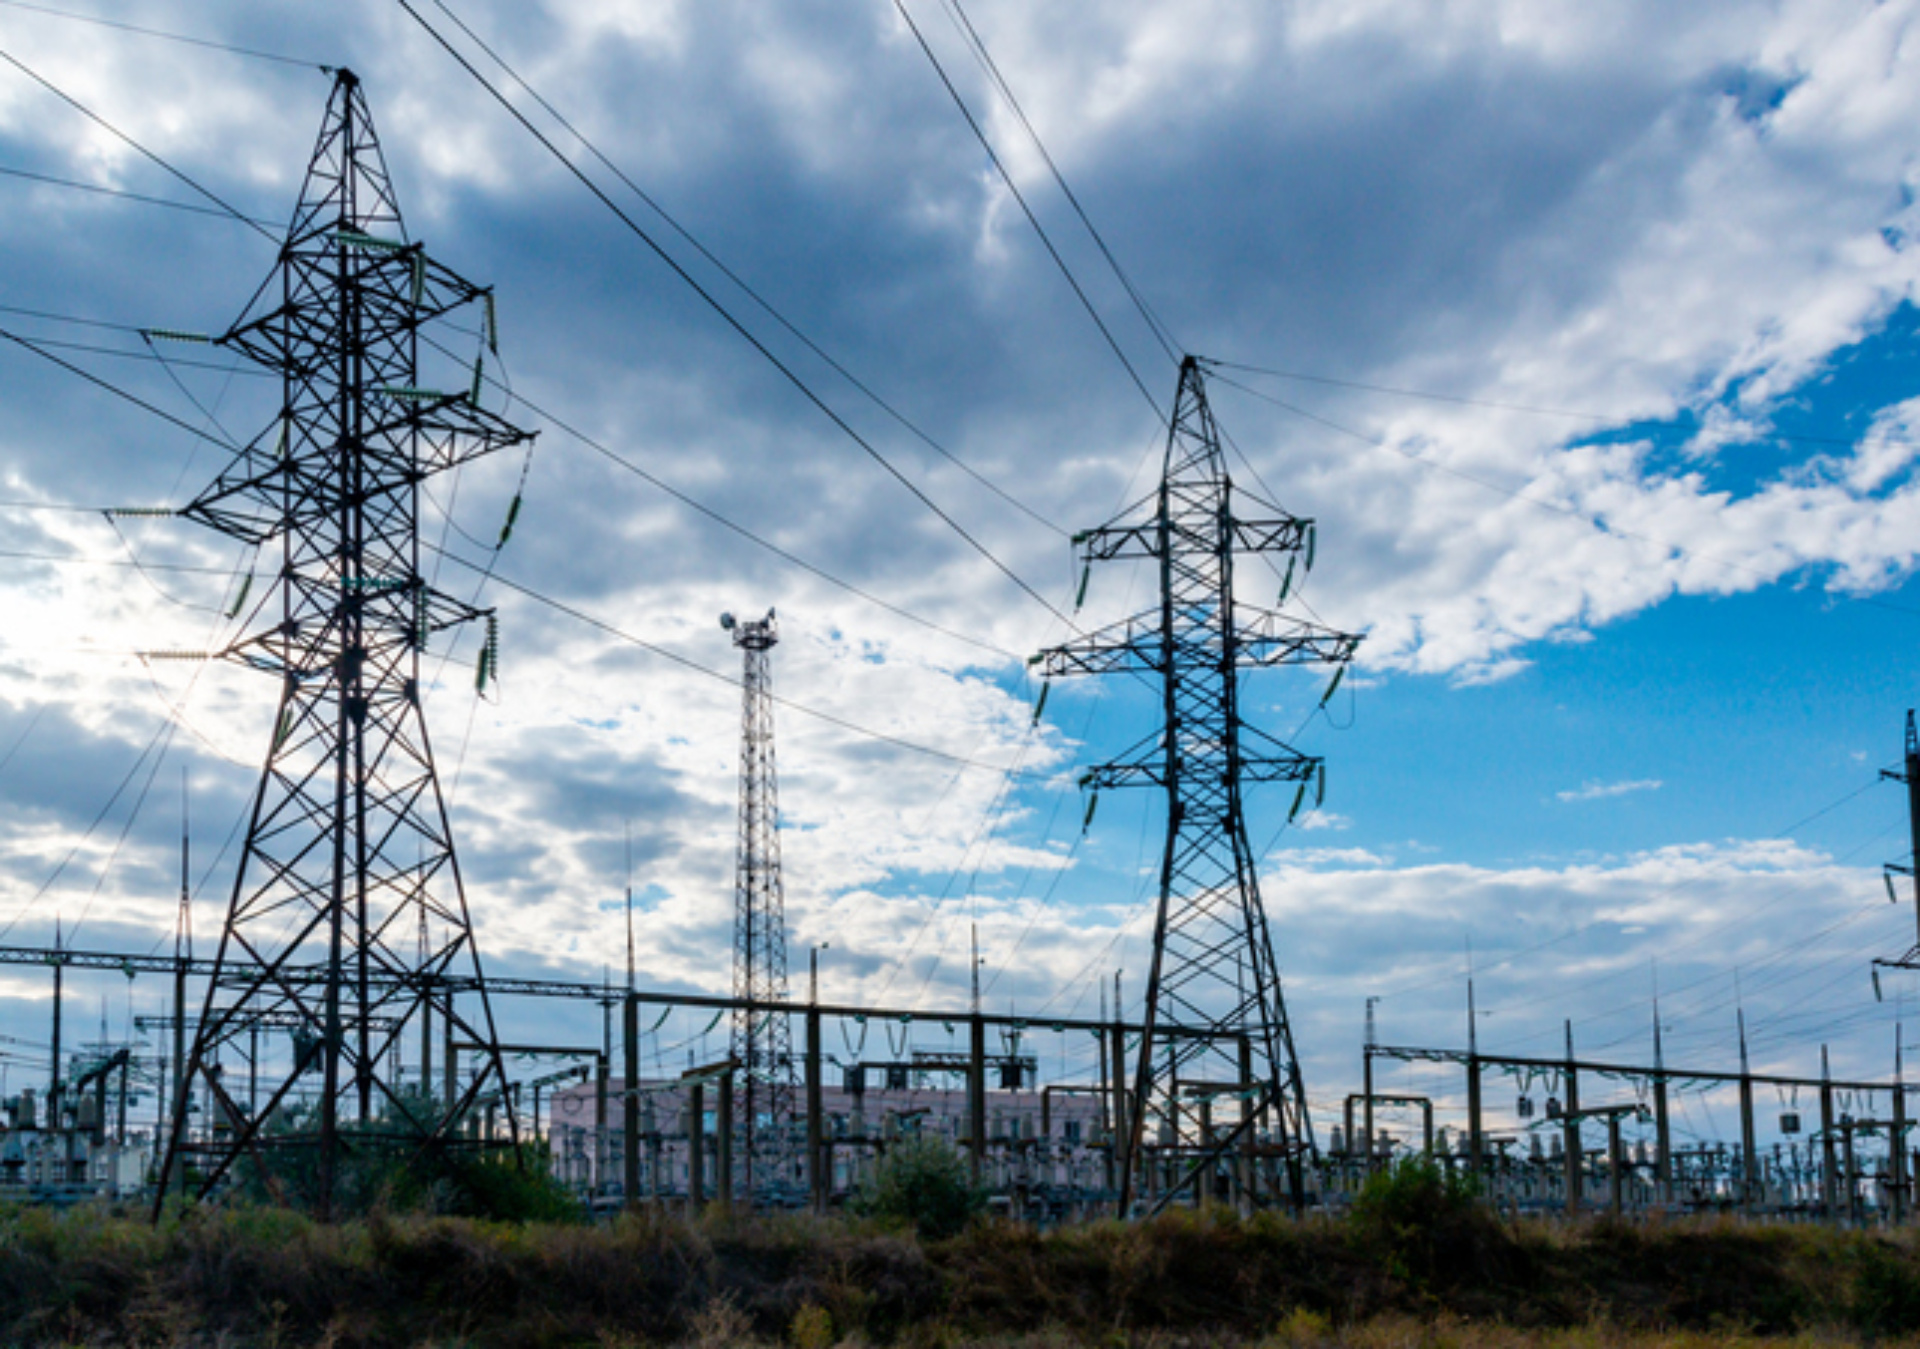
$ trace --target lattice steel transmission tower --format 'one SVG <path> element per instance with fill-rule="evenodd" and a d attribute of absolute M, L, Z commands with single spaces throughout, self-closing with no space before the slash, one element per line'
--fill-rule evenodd
<path fill-rule="evenodd" d="M 1920 733 L 1916 732 L 1915 712 L 1909 709 L 1906 717 L 1903 765 L 1900 769 L 1882 769 L 1880 778 L 1900 782 L 1907 787 L 1911 850 L 1906 863 L 1886 863 L 1883 876 L 1890 901 L 1898 902 L 1892 878 L 1896 875 L 1911 878 L 1916 909 L 1916 944 L 1898 959 L 1875 959 L 1872 964 L 1875 987 L 1878 993 L 1878 969 L 1885 968 L 1913 971 L 1920 970 Z"/>
<path fill-rule="evenodd" d="M 1077 535 L 1085 563 L 1148 558 L 1158 566 L 1160 595 L 1156 607 L 1037 655 L 1044 676 L 1133 672 L 1158 684 L 1161 724 L 1121 760 L 1092 767 L 1082 780 L 1089 789 L 1154 786 L 1166 794 L 1167 820 L 1158 905 L 1132 1099 L 1121 1133 L 1121 1213 L 1130 1212 L 1146 1145 L 1186 1168 L 1167 1193 L 1194 1179 L 1210 1186 L 1218 1162 L 1236 1153 L 1250 1161 L 1262 1141 L 1288 1159 L 1294 1203 L 1302 1198 L 1301 1155 L 1314 1149 L 1310 1118 L 1244 816 L 1243 788 L 1252 783 L 1296 782 L 1295 812 L 1309 789 L 1324 791 L 1324 766 L 1244 721 L 1240 701 L 1241 672 L 1254 667 L 1350 661 L 1360 638 L 1240 602 L 1236 560 L 1242 554 L 1289 554 L 1282 601 L 1298 561 L 1313 565 L 1314 524 L 1234 489 L 1196 357 L 1183 360 L 1161 480 L 1147 511 Z M 1238 1168 L 1240 1192 L 1251 1196 L 1252 1168 Z"/>
<path fill-rule="evenodd" d="M 743 654 L 743 701 L 736 872 L 734 998 L 766 1004 L 787 1001 L 789 990 L 780 848 L 770 652 L 779 640 L 776 616 L 771 608 L 763 620 L 738 620 L 726 613 L 720 621 Z M 752 1196 L 756 1152 L 772 1161 L 785 1156 L 786 1132 L 793 1118 L 794 1076 L 789 1018 L 743 1006 L 734 1010 L 730 1050 L 741 1072 L 740 1155 L 748 1197 Z M 773 1127 L 764 1133 L 757 1125 L 764 1114 Z"/>
<path fill-rule="evenodd" d="M 245 1158 L 269 1191 L 330 1217 L 352 1194 L 344 1156 L 389 1148 L 409 1154 L 454 1142 L 484 1095 L 504 1108 L 508 1138 L 518 1132 L 421 704 L 422 658 L 434 636 L 475 619 L 487 621 L 477 680 L 484 685 L 498 659 L 492 615 L 437 592 L 422 579 L 418 494 L 426 478 L 531 437 L 480 406 L 482 367 L 435 356 L 456 312 L 496 351 L 491 292 L 467 282 L 408 240 L 359 80 L 340 70 L 280 259 L 238 323 L 216 341 L 283 376 L 281 412 L 181 514 L 275 553 L 275 579 L 243 622 L 252 630 L 219 654 L 279 678 L 280 704 L 185 1078 L 206 1085 L 212 1125 L 192 1141 L 176 1119 L 167 1158 L 192 1160 L 204 1196 Z M 463 1084 L 448 1065 L 444 1092 L 404 1091 L 394 1079 L 401 1036 L 413 1030 L 428 1057 L 436 1028 L 453 1045 L 477 1046 L 477 1067 Z M 260 1065 L 261 1108 L 253 1115 L 223 1086 L 221 1065 L 261 1029 L 291 1036 L 291 1052 Z M 427 387 L 438 375 L 453 391 Z"/>

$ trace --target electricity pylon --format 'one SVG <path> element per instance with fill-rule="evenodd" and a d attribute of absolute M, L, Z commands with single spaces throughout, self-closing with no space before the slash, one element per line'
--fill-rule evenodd
<path fill-rule="evenodd" d="M 1906 719 L 1903 766 L 1899 769 L 1882 769 L 1881 779 L 1903 783 L 1907 789 L 1910 830 L 1910 850 L 1907 862 L 1885 864 L 1883 878 L 1890 901 L 1898 901 L 1892 877 L 1899 875 L 1911 878 L 1916 909 L 1916 944 L 1898 959 L 1876 959 L 1871 963 L 1876 994 L 1879 990 L 1878 969 L 1920 970 L 1920 733 L 1916 733 L 1915 712 L 1909 709 Z"/>
<path fill-rule="evenodd" d="M 1160 593 L 1156 607 L 1035 656 L 1044 676 L 1130 672 L 1156 681 L 1162 705 L 1161 724 L 1124 759 L 1091 768 L 1081 780 L 1089 789 L 1151 785 L 1166 793 L 1167 821 L 1158 904 L 1131 1105 L 1122 1135 L 1120 1212 L 1130 1212 L 1145 1143 L 1188 1168 L 1171 1189 L 1190 1179 L 1210 1186 L 1215 1164 L 1236 1148 L 1250 1154 L 1263 1133 L 1288 1158 L 1295 1204 L 1302 1198 L 1301 1156 L 1314 1148 L 1309 1112 L 1244 817 L 1243 786 L 1263 782 L 1296 782 L 1295 813 L 1309 791 L 1324 792 L 1324 766 L 1242 720 L 1240 674 L 1248 668 L 1321 662 L 1344 668 L 1361 639 L 1240 602 L 1235 565 L 1239 554 L 1289 553 L 1282 602 L 1299 561 L 1312 568 L 1315 525 L 1233 488 L 1197 358 L 1182 363 L 1161 481 L 1144 518 L 1118 520 L 1075 537 L 1086 564 L 1123 559 L 1150 559 L 1158 565 Z"/>
<path fill-rule="evenodd" d="M 424 387 L 420 359 L 438 321 L 462 311 L 494 345 L 492 298 L 408 241 L 359 80 L 339 71 L 279 263 L 236 325 L 216 341 L 283 376 L 282 411 L 181 514 L 275 553 L 275 579 L 245 621 L 253 629 L 219 654 L 280 679 L 279 707 L 185 1079 L 206 1084 L 211 1126 L 192 1142 L 176 1117 L 163 1176 L 183 1157 L 193 1161 L 203 1197 L 247 1157 L 268 1191 L 328 1218 L 347 1197 L 342 1156 L 384 1149 L 410 1154 L 452 1142 L 482 1097 L 497 1094 L 515 1143 L 517 1126 L 421 704 L 421 658 L 434 635 L 484 617 L 478 682 L 484 686 L 498 657 L 492 617 L 428 587 L 420 572 L 419 491 L 424 479 L 531 436 L 479 406 L 482 365 L 453 367 L 451 392 Z M 403 1034 L 413 1027 L 428 1050 L 435 1021 L 449 1044 L 478 1046 L 476 1069 L 462 1085 L 448 1067 L 444 1095 L 403 1092 L 391 1072 Z M 291 1032 L 292 1050 L 261 1073 L 264 1101 L 253 1115 L 223 1087 L 220 1059 L 258 1029 Z"/>
<path fill-rule="evenodd" d="M 728 613 L 720 621 L 743 654 L 743 700 L 736 871 L 734 997 L 744 1002 L 734 1010 L 730 1050 L 740 1069 L 742 1086 L 741 1155 L 748 1201 L 752 1198 L 756 1149 L 778 1158 L 793 1115 L 794 1090 L 790 1027 L 786 1016 L 750 1007 L 787 1001 L 789 990 L 778 817 L 770 651 L 778 642 L 776 615 L 771 609 L 763 620 L 736 620 Z M 769 1135 L 757 1132 L 762 1114 L 772 1123 Z"/>

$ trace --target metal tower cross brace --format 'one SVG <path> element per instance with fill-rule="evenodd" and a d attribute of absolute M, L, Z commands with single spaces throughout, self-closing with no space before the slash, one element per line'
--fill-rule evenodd
<path fill-rule="evenodd" d="M 421 659 L 433 635 L 480 617 L 489 623 L 478 678 L 484 685 L 497 654 L 492 616 L 434 590 L 421 578 L 419 484 L 432 475 L 531 437 L 478 405 L 483 367 L 447 364 L 451 392 L 422 386 L 421 361 L 430 326 L 459 310 L 481 327 L 483 348 L 495 345 L 491 293 L 458 277 L 407 237 L 361 87 L 346 70 L 339 71 L 294 217 L 274 271 L 222 343 L 283 376 L 282 411 L 181 514 L 277 553 L 277 575 L 245 622 L 252 629 L 221 654 L 281 679 L 280 705 L 178 1106 L 196 1082 L 208 1091 L 207 1130 L 191 1142 L 178 1108 L 166 1153 L 195 1162 L 200 1195 L 213 1191 L 245 1156 L 271 1191 L 329 1217 L 350 1195 L 342 1155 L 381 1147 L 418 1150 L 452 1142 L 482 1095 L 499 1092 L 513 1140 L 518 1136 L 498 1048 L 482 1052 L 472 1077 L 435 1095 L 423 1062 L 420 1091 L 402 1091 L 392 1071 L 409 1030 L 430 1050 L 435 1026 L 453 1043 L 499 1044 L 421 706 Z M 253 1115 L 223 1086 L 220 1059 L 259 1026 L 291 1024 L 292 1048 L 263 1075 L 261 1108 Z"/>
<path fill-rule="evenodd" d="M 1081 780 L 1090 789 L 1150 785 L 1166 792 L 1168 826 L 1131 1109 L 1121 1139 L 1121 1213 L 1130 1211 L 1145 1141 L 1198 1172 L 1232 1146 L 1250 1152 L 1263 1132 L 1293 1161 L 1314 1148 L 1309 1114 L 1243 813 L 1245 783 L 1296 782 L 1296 812 L 1311 784 L 1324 788 L 1322 761 L 1297 752 L 1241 719 L 1240 671 L 1260 666 L 1349 662 L 1360 639 L 1239 602 L 1236 593 L 1235 556 L 1250 553 L 1290 553 L 1282 599 L 1298 560 L 1312 567 L 1314 524 L 1233 489 L 1196 357 L 1183 360 L 1161 481 L 1146 518 L 1109 524 L 1075 536 L 1086 564 L 1119 559 L 1151 559 L 1159 565 L 1158 606 L 1035 656 L 1045 676 L 1133 672 L 1154 677 L 1162 694 L 1162 725 L 1122 760 L 1093 767 Z M 1301 1185 L 1297 1163 L 1292 1169 L 1296 1203 Z M 1237 513 L 1249 501 L 1256 514 Z"/>
<path fill-rule="evenodd" d="M 763 1005 L 787 1001 L 789 992 L 780 847 L 770 651 L 779 642 L 776 615 L 770 608 L 764 619 L 736 621 L 730 613 L 720 619 L 743 654 L 743 702 L 736 873 L 734 997 Z M 784 1156 L 786 1131 L 793 1118 L 795 1088 L 790 1028 L 786 1016 L 740 1008 L 733 1013 L 730 1051 L 742 1074 L 741 1159 L 748 1198 L 752 1199 L 756 1151 L 776 1162 Z M 772 1122 L 772 1131 L 760 1135 L 757 1126 L 762 1115 Z"/>

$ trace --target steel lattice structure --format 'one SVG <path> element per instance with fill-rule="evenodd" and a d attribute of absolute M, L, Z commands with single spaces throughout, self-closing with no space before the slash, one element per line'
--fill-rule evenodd
<path fill-rule="evenodd" d="M 1086 563 L 1146 558 L 1158 563 L 1160 602 L 1150 610 L 1041 653 L 1034 659 L 1046 676 L 1132 672 L 1154 678 L 1162 696 L 1162 724 L 1122 759 L 1090 768 L 1082 782 L 1091 789 L 1151 785 L 1167 794 L 1167 824 L 1158 904 L 1130 1114 L 1121 1137 L 1121 1213 L 1130 1211 L 1145 1143 L 1198 1169 L 1233 1145 L 1250 1149 L 1262 1133 L 1294 1156 L 1314 1146 L 1310 1118 L 1244 817 L 1243 787 L 1260 782 L 1297 782 L 1296 811 L 1307 789 L 1324 781 L 1323 765 L 1243 721 L 1240 703 L 1240 672 L 1253 667 L 1350 661 L 1360 639 L 1238 601 L 1235 562 L 1240 554 L 1285 553 L 1311 567 L 1315 525 L 1233 489 L 1198 359 L 1183 360 L 1161 481 L 1145 518 L 1119 520 L 1075 537 Z"/>
<path fill-rule="evenodd" d="M 428 477 L 531 436 L 479 406 L 482 367 L 453 367 L 454 392 L 423 388 L 420 361 L 431 327 L 460 310 L 494 343 L 492 296 L 435 261 L 406 232 L 359 81 L 341 70 L 277 266 L 221 343 L 283 376 L 281 413 L 182 514 L 278 553 L 276 578 L 245 621 L 250 631 L 220 654 L 281 679 L 280 709 L 254 802 L 213 973 L 182 1086 L 204 1082 L 219 1127 L 190 1142 L 178 1109 L 167 1154 L 196 1162 L 203 1196 L 248 1157 L 273 1191 L 329 1217 L 342 1199 L 340 1161 L 347 1148 L 424 1148 L 451 1142 L 483 1094 L 500 1093 L 510 1136 L 518 1140 L 499 1051 L 482 1052 L 472 1077 L 436 1096 L 423 1060 L 420 1091 L 401 1092 L 393 1074 L 403 1034 L 418 1034 L 426 1059 L 435 1030 L 487 1047 L 499 1044 L 421 705 L 421 660 L 433 635 L 478 618 L 488 622 L 478 678 L 483 685 L 498 658 L 492 616 L 433 590 L 421 577 L 419 487 Z M 293 1052 L 261 1078 L 272 1087 L 253 1117 L 223 1088 L 219 1060 L 258 1025 L 294 1025 Z"/>
<path fill-rule="evenodd" d="M 729 613 L 720 620 L 743 655 L 743 700 L 736 871 L 734 997 L 761 1003 L 784 1003 L 789 996 L 783 886 L 778 828 L 778 793 L 774 742 L 771 651 L 778 641 L 777 617 L 771 609 L 763 620 L 736 620 Z M 788 1017 L 740 1009 L 733 1014 L 730 1049 L 742 1077 L 742 1107 L 739 1126 L 744 1144 L 739 1153 L 748 1196 L 752 1194 L 755 1152 L 779 1156 L 794 1109 L 794 1068 Z M 762 1133 L 757 1126 L 764 1114 L 773 1128 Z"/>
<path fill-rule="evenodd" d="M 1884 875 L 1890 901 L 1896 898 L 1892 877 L 1899 874 L 1911 879 L 1916 909 L 1916 929 L 1920 933 L 1920 732 L 1916 731 L 1915 713 L 1909 709 L 1906 718 L 1903 762 L 1901 769 L 1882 769 L 1880 779 L 1900 782 L 1907 787 L 1911 850 L 1907 862 L 1885 864 Z M 1878 990 L 1878 969 L 1883 967 L 1911 971 L 1920 970 L 1920 940 L 1898 959 L 1877 959 L 1872 962 L 1876 994 Z"/>

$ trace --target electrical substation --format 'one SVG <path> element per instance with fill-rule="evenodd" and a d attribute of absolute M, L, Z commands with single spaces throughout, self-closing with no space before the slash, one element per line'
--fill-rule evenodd
<path fill-rule="evenodd" d="M 432 587 L 423 576 L 419 494 L 434 476 L 531 440 L 483 398 L 499 348 L 494 295 L 409 238 L 360 81 L 338 71 L 280 259 L 233 327 L 211 341 L 279 377 L 282 409 L 208 486 L 179 510 L 139 509 L 270 549 L 276 567 L 235 602 L 247 634 L 222 649 L 151 656 L 236 662 L 280 684 L 221 931 L 193 946 L 184 854 L 173 952 L 0 946 L 0 963 L 42 970 L 53 991 L 49 1027 L 8 1027 L 16 1043 L 51 1046 L 45 1085 L 13 1084 L 0 1137 L 0 1196 L 65 1205 L 101 1196 L 149 1206 L 262 1199 L 333 1217 L 363 1209 L 383 1166 L 430 1166 L 447 1155 L 490 1155 L 546 1168 L 600 1213 L 638 1205 L 825 1211 L 843 1204 L 903 1137 L 949 1140 L 1004 1214 L 1040 1223 L 1195 1206 L 1338 1210 L 1378 1168 L 1415 1153 L 1472 1176 L 1502 1210 L 1540 1214 L 1718 1212 L 1851 1223 L 1902 1222 L 1911 1212 L 1915 1146 L 1898 1044 L 1879 1080 L 1834 1079 L 1817 1044 L 1802 1076 L 1751 1070 L 1743 1037 L 1738 1064 L 1668 1063 L 1656 1015 L 1645 1060 L 1580 1052 L 1568 1025 L 1563 1056 L 1482 1054 L 1470 1006 L 1466 1047 L 1380 1043 L 1371 1024 L 1349 1090 L 1320 1082 L 1315 1118 L 1247 822 L 1254 794 L 1296 814 L 1326 794 L 1326 765 L 1259 727 L 1245 711 L 1248 679 L 1267 667 L 1325 667 L 1323 706 L 1359 651 L 1360 637 L 1292 614 L 1289 594 L 1321 558 L 1317 527 L 1233 482 L 1200 357 L 1182 359 L 1156 485 L 1135 508 L 1073 537 L 1079 565 L 1134 561 L 1152 568 L 1158 593 L 1133 616 L 1050 645 L 1027 663 L 1038 678 L 1123 674 L 1150 687 L 1160 714 L 1153 733 L 1120 758 L 1083 769 L 1086 829 L 1102 793 L 1149 788 L 1165 800 L 1149 970 L 1094 1017 L 994 1012 L 973 1004 L 944 1011 L 821 1000 L 812 949 L 804 999 L 790 984 L 775 752 L 777 617 L 720 619 L 742 666 L 731 993 L 707 996 L 649 990 L 635 958 L 630 884 L 625 981 L 513 979 L 486 972 L 422 708 L 423 671 L 461 626 L 479 627 L 478 686 L 498 673 L 496 616 Z M 133 1038 L 80 1037 L 70 1005 L 148 979 L 168 988 L 169 1014 L 133 1018 Z M 1675 1146 L 1672 1119 L 1687 1099 L 1733 1107 L 1728 1137 Z M 583 1029 L 569 1044 L 517 1032 L 534 1005 L 567 1010 Z M 1283 577 L 1275 607 L 1250 603 L 1237 564 L 1252 558 Z M 1920 842 L 1920 745 L 1909 713 L 1900 770 Z M 693 1062 L 693 1046 L 724 1025 L 724 1055 Z M 1910 860 L 1887 871 L 1908 878 L 1920 922 L 1920 872 Z M 1874 969 L 1920 969 L 1920 945 Z"/>

